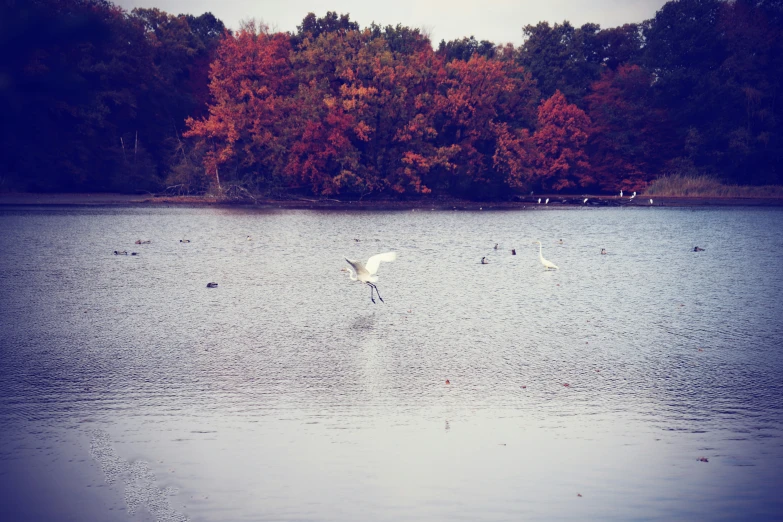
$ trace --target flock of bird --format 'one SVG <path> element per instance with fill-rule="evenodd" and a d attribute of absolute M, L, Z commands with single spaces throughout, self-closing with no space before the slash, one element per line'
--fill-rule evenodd
<path fill-rule="evenodd" d="M 371 301 L 376 304 L 375 297 L 376 293 L 381 302 L 384 302 L 375 283 L 378 281 L 377 272 L 380 266 L 381 262 L 391 262 L 396 260 L 397 256 L 396 252 L 387 252 L 371 256 L 366 262 L 357 261 L 344 258 L 350 267 L 348 270 L 350 279 L 354 281 L 358 281 L 368 285 L 371 290 Z M 542 242 L 536 241 L 539 246 L 539 260 L 546 270 L 557 270 L 560 268 L 552 262 L 543 257 L 542 248 Z M 149 244 L 150 240 L 143 240 L 139 239 L 134 243 L 139 244 Z M 128 255 L 127 251 L 114 251 L 114 255 Z M 215 288 L 219 284 L 212 282 L 207 284 L 207 288 Z M 481 264 L 488 264 L 486 257 L 481 257 Z M 190 243 L 189 239 L 181 239 L 179 243 Z M 246 241 L 252 241 L 252 237 L 248 235 Z M 695 247 L 694 251 L 703 251 L 699 247 Z M 602 249 L 600 254 L 607 254 L 606 250 Z M 632 200 L 636 195 L 635 191 L 630 197 Z M 539 197 L 538 201 L 539 205 L 543 201 Z M 496 242 L 494 249 L 498 250 L 498 245 Z M 516 250 L 512 250 L 512 255 L 516 255 Z M 548 204 L 549 198 L 546 199 L 544 204 Z M 587 202 L 589 198 L 585 198 L 583 203 Z M 621 189 L 620 197 L 624 196 Z M 650 205 L 654 201 L 650 199 Z M 131 255 L 137 255 L 134 251 Z"/>
<path fill-rule="evenodd" d="M 629 201 L 634 199 L 636 197 L 637 193 L 634 191 L 630 197 L 629 195 Z M 585 197 L 583 201 L 583 205 L 587 203 L 589 199 L 588 197 Z M 547 206 L 549 202 L 549 198 L 545 198 L 544 203 Z M 652 198 L 649 199 L 649 204 L 653 206 L 654 203 Z M 623 196 L 623 190 L 621 190 L 619 196 L 621 199 Z M 538 198 L 538 204 L 542 204 L 542 198 Z"/>
<path fill-rule="evenodd" d="M 358 261 L 353 261 L 346 258 L 351 268 L 349 273 L 351 280 L 363 282 L 371 287 L 371 301 L 375 303 L 374 295 L 377 294 L 382 303 L 384 302 L 379 293 L 375 283 L 378 279 L 376 274 L 381 262 L 390 262 L 396 259 L 396 252 L 388 252 L 370 257 L 364 265 Z M 542 250 L 542 245 L 540 241 L 535 241 L 539 246 L 539 259 L 546 270 L 559 270 L 558 266 L 543 257 Z M 482 257 L 480 263 L 483 264 L 488 264 L 487 257 Z M 633 200 L 637 194 L 635 190 L 629 198 L 629 200 Z M 602 247 L 601 254 L 603 255 L 607 254 L 606 250 Z M 549 202 L 549 197 L 543 201 L 546 206 Z M 590 198 L 584 198 L 583 204 L 587 203 Z M 539 198 L 537 203 L 541 204 L 543 198 Z M 618 196 L 623 197 L 623 189 Z M 652 198 L 648 200 L 652 206 L 653 200 Z M 516 256 L 516 251 L 512 249 L 512 254 Z M 494 249 L 498 250 L 498 244 L 495 244 Z"/>
<path fill-rule="evenodd" d="M 365 262 L 358 261 L 345 258 L 350 267 L 348 270 L 351 281 L 358 281 L 368 285 L 371 289 L 371 302 L 376 303 L 374 296 L 377 295 L 381 302 L 384 302 L 375 283 L 378 281 L 377 272 L 380 266 L 381 262 L 391 262 L 396 260 L 397 256 L 396 252 L 387 252 L 372 256 Z M 543 257 L 541 240 L 536 242 L 539 246 L 539 259 L 546 270 L 559 270 L 558 266 Z M 486 257 L 482 257 L 481 264 L 488 264 Z M 512 248 L 512 255 L 516 255 L 516 250 Z M 499 246 L 496 242 L 494 249 L 497 250 Z M 600 253 L 605 254 L 605 248 Z"/>

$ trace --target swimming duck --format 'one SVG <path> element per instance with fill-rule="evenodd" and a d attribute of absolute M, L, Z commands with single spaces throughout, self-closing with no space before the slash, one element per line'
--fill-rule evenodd
<path fill-rule="evenodd" d="M 128 255 L 128 252 L 126 251 L 116 251 L 116 250 L 112 253 L 115 255 Z"/>
<path fill-rule="evenodd" d="M 135 242 L 135 244 L 149 244 L 152 242 L 149 240 L 145 240 L 137 239 Z"/>
<path fill-rule="evenodd" d="M 693 252 L 701 252 L 705 250 L 706 249 L 701 248 L 697 246 L 695 246 L 693 250 Z"/>
<path fill-rule="evenodd" d="M 214 282 L 210 282 L 205 286 L 208 288 L 215 288 L 219 285 L 218 284 Z"/>
<path fill-rule="evenodd" d="M 488 264 L 488 260 L 486 260 L 486 257 L 482 257 L 481 260 L 481 264 Z"/>
<path fill-rule="evenodd" d="M 191 241 L 187 239 L 182 239 L 178 242 L 183 243 L 190 243 Z"/>
<path fill-rule="evenodd" d="M 605 248 L 602 248 L 600 254 L 605 255 L 607 254 L 607 252 Z"/>

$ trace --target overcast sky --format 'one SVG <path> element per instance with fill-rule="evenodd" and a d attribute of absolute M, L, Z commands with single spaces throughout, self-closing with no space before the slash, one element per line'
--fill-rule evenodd
<path fill-rule="evenodd" d="M 512 42 L 517 45 L 522 42 L 522 26 L 546 20 L 552 24 L 567 20 L 577 27 L 589 22 L 608 28 L 649 19 L 665 4 L 667 0 L 485 0 L 481 1 L 447 0 L 331 0 L 327 1 L 309 0 L 113 0 L 128 11 L 135 7 L 156 7 L 172 14 L 199 14 L 210 11 L 230 28 L 236 28 L 240 20 L 251 18 L 262 20 L 278 31 L 293 31 L 309 11 L 321 17 L 329 10 L 342 14 L 347 13 L 363 28 L 374 22 L 384 26 L 400 24 L 414 28 L 424 28 L 430 32 L 434 46 L 442 39 L 449 40 L 470 36 L 498 43 Z"/>

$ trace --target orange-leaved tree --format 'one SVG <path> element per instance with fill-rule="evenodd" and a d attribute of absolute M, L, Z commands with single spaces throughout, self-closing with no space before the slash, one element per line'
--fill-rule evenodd
<path fill-rule="evenodd" d="M 532 156 L 527 129 L 533 127 L 535 120 L 535 102 L 538 92 L 530 75 L 520 66 L 511 61 L 500 61 L 474 55 L 469 61 L 453 60 L 446 65 L 447 74 L 439 88 L 436 97 L 434 121 L 439 134 L 438 144 L 453 147 L 451 163 L 457 165 L 452 172 L 441 172 L 440 183 L 459 193 L 486 196 L 499 194 L 505 186 L 520 187 L 525 183 L 525 174 Z"/>
<path fill-rule="evenodd" d="M 589 186 L 595 183 L 595 179 L 591 174 L 587 155 L 585 149 L 589 136 L 591 124 L 589 117 L 575 105 L 568 103 L 564 95 L 558 90 L 548 99 L 542 102 L 538 110 L 538 128 L 533 137 L 540 153 L 535 173 L 537 182 L 543 190 L 566 190 Z"/>
<path fill-rule="evenodd" d="M 197 138 L 199 146 L 205 150 L 205 167 L 207 174 L 218 177 L 221 170 L 229 170 L 241 177 L 251 177 L 250 181 L 259 186 L 270 184 L 279 172 L 287 146 L 279 140 L 281 117 L 287 109 L 288 94 L 293 88 L 289 38 L 283 34 L 270 34 L 266 28 L 249 21 L 235 35 L 225 34 L 210 70 L 210 91 L 214 100 L 205 119 L 187 121 L 190 130 L 184 135 Z"/>

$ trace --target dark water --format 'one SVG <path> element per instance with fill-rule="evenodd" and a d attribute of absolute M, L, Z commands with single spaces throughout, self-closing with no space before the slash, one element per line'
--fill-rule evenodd
<path fill-rule="evenodd" d="M 328 520 L 775 520 L 783 517 L 780 486 L 783 481 L 783 211 L 776 209 L 589 209 L 501 212 L 339 212 L 156 208 L 4 208 L 0 209 L 0 360 L 0 464 L 1 512 L 19 520 Z M 380 265 L 378 287 L 386 303 L 371 304 L 368 288 L 347 278 L 344 258 L 361 259 L 394 249 L 398 261 Z M 539 262 L 537 240 L 560 271 L 547 272 Z M 114 256 L 113 250 L 136 251 L 138 256 Z"/>

